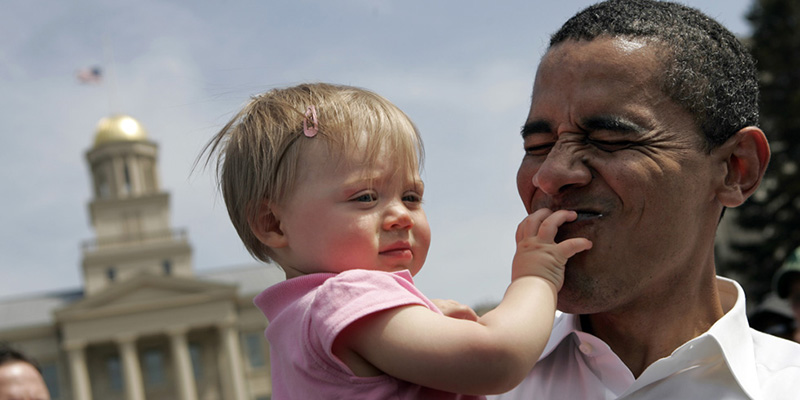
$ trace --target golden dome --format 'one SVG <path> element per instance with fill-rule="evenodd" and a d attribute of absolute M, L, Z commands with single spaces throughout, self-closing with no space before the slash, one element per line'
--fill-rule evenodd
<path fill-rule="evenodd" d="M 94 147 L 102 144 L 111 142 L 134 141 L 142 141 L 147 140 L 147 133 L 140 123 L 132 117 L 125 115 L 113 115 L 99 120 L 97 127 L 94 142 Z"/>

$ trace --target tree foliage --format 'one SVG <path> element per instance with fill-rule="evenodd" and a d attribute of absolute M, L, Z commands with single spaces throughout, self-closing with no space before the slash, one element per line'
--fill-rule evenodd
<path fill-rule="evenodd" d="M 756 0 L 747 17 L 753 28 L 753 35 L 750 43 L 752 52 L 757 61 L 761 93 L 760 107 L 761 115 L 761 126 L 769 139 L 772 150 L 772 158 L 764 180 L 758 192 L 735 213 L 734 222 L 740 231 L 749 231 L 757 235 L 743 235 L 733 240 L 732 247 L 736 255 L 724 268 L 732 270 L 744 278 L 744 285 L 749 297 L 758 302 L 771 288 L 772 276 L 788 254 L 800 244 L 800 180 L 797 172 L 800 159 L 800 0 Z"/>

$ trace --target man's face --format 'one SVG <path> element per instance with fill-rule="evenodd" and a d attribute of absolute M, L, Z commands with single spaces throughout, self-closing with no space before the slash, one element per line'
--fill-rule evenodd
<path fill-rule="evenodd" d="M 49 400 L 50 398 L 48 390 L 42 377 L 35 367 L 26 362 L 16 361 L 0 365 L 0 400 Z"/>
<path fill-rule="evenodd" d="M 721 206 L 715 197 L 715 190 L 724 176 L 723 164 L 703 151 L 702 138 L 690 114 L 667 97 L 660 89 L 656 78 L 661 71 L 660 62 L 652 45 L 623 39 L 599 38 L 592 41 L 568 41 L 551 48 L 541 61 L 534 85 L 531 108 L 523 132 L 526 153 L 518 172 L 517 185 L 522 200 L 529 214 L 542 207 L 579 211 L 579 219 L 560 228 L 559 239 L 584 236 L 593 242 L 593 248 L 570 259 L 566 268 L 565 284 L 559 294 L 558 307 L 563 311 L 574 313 L 622 311 L 643 301 L 665 301 L 664 294 L 697 289 L 702 266 L 713 265 L 713 240 Z"/>

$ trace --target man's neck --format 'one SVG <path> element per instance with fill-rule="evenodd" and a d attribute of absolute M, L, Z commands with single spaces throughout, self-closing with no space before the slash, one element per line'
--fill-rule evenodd
<path fill-rule="evenodd" d="M 681 345 L 707 331 L 723 314 L 716 283 L 716 278 L 712 277 L 700 285 L 695 284 L 696 290 L 692 293 L 681 292 L 679 296 L 653 296 L 634 305 L 630 305 L 622 310 L 581 316 L 582 330 L 592 334 L 606 342 L 637 379 L 649 365 L 661 358 L 668 356 Z"/>

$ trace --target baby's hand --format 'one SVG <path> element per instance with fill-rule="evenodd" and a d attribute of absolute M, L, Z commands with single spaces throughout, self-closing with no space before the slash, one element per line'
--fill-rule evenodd
<path fill-rule="evenodd" d="M 578 217 L 575 211 L 561 210 L 554 212 L 548 209 L 539 209 L 524 219 L 519 225 L 516 233 L 517 249 L 512 266 L 512 280 L 525 276 L 536 276 L 544 278 L 554 284 L 556 289 L 560 291 L 564 278 L 564 269 L 567 259 L 580 252 L 592 248 L 592 242 L 585 238 L 571 238 L 555 244 L 555 237 L 560 226 L 565 223 L 573 221 Z"/>

